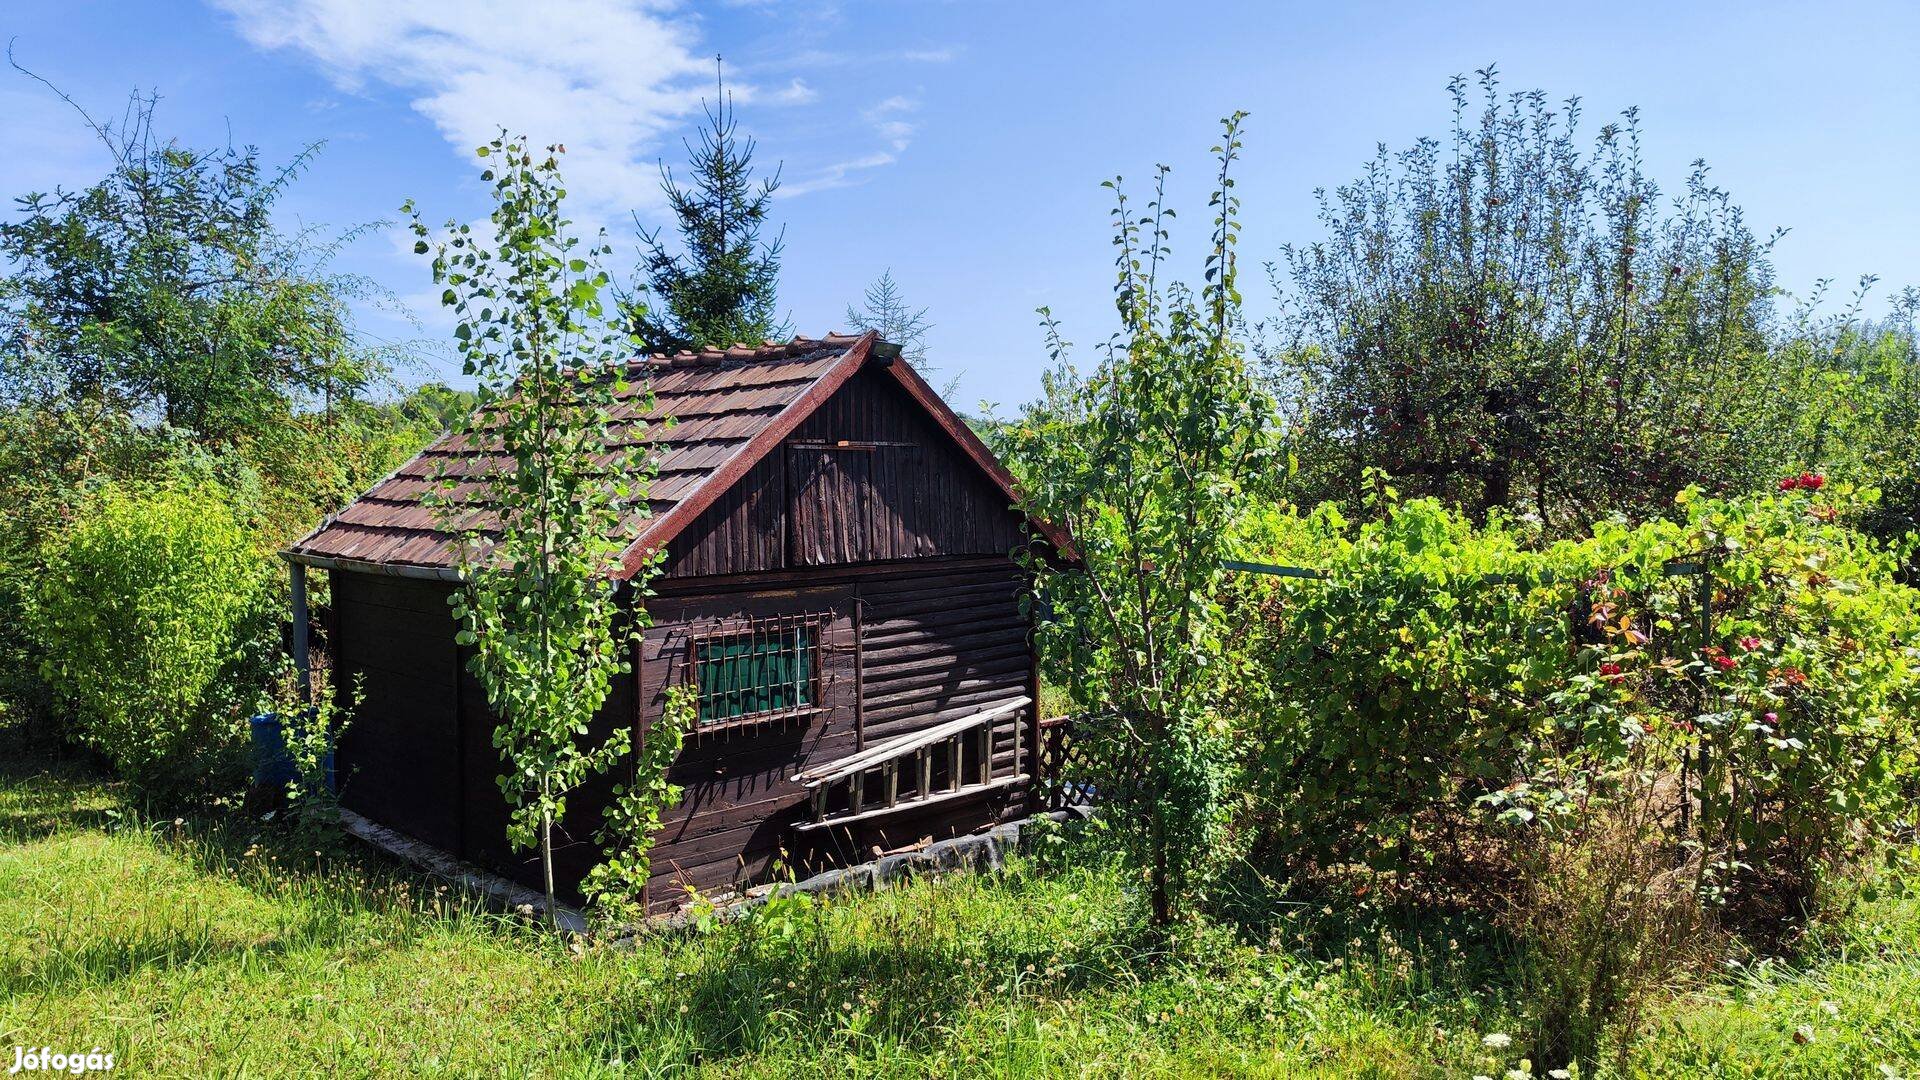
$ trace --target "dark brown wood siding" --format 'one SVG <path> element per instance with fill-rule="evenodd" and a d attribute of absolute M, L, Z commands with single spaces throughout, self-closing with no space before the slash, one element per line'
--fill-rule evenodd
<path fill-rule="evenodd" d="M 885 372 L 858 374 L 671 543 L 634 677 L 618 680 L 593 729 L 597 739 L 623 723 L 641 730 L 659 720 L 667 688 L 685 677 L 692 637 L 735 619 L 814 614 L 823 618 L 819 712 L 759 727 L 703 732 L 691 738 L 671 774 L 686 796 L 666 813 L 654 856 L 653 904 L 664 909 L 685 900 L 687 888 L 711 891 L 763 876 L 796 835 L 790 827 L 804 811 L 805 792 L 791 777 L 802 768 L 838 760 L 865 742 L 902 735 L 1033 692 L 1027 620 L 1019 609 L 1020 572 L 1008 554 L 1023 537 L 1023 521 L 990 479 Z M 496 783 L 502 768 L 485 694 L 454 644 L 448 584 L 335 573 L 341 672 L 365 680 L 368 696 L 341 749 L 347 806 L 537 888 L 538 860 L 507 845 L 508 806 Z M 1018 812 L 1018 793 L 1002 790 L 835 830 L 787 853 L 796 872 L 972 830 Z M 616 780 L 598 779 L 572 796 L 556 850 L 557 877 L 569 890 L 601 856 L 593 838 Z M 1013 771 L 1011 732 L 994 749 L 1004 773 Z"/>
<path fill-rule="evenodd" d="M 859 739 L 853 702 L 853 608 L 861 606 L 865 738 L 870 742 L 914 731 L 1027 693 L 1031 671 L 1026 625 L 1018 604 L 1021 576 L 1009 559 L 944 559 L 905 566 L 869 567 L 866 572 L 820 570 L 796 579 L 677 593 L 668 586 L 648 603 L 656 624 L 646 635 L 641 683 L 646 720 L 658 720 L 667 688 L 683 677 L 689 638 L 703 627 L 763 615 L 831 612 L 824 659 L 826 714 L 767 728 L 720 732 L 690 739 L 671 777 L 686 790 L 681 802 L 665 814 L 654 855 L 652 902 L 664 908 L 683 900 L 689 887 L 710 891 L 752 880 L 765 873 L 795 836 L 788 827 L 805 813 L 805 790 L 791 779 L 800 769 L 851 754 Z M 1012 813 L 1012 797 L 982 798 L 908 812 L 786 851 L 797 873 L 830 863 L 863 860 L 882 850 L 971 831 Z M 996 747 L 996 757 L 1010 767 L 1013 749 L 1010 735 Z"/>
<path fill-rule="evenodd" d="M 689 887 L 711 892 L 763 877 L 783 851 L 796 872 L 873 857 L 874 852 L 970 831 L 1017 813 L 1017 793 L 984 796 L 899 815 L 796 846 L 789 826 L 805 813 L 805 791 L 790 778 L 802 768 L 844 757 L 859 743 L 858 714 L 868 742 L 910 732 L 1029 693 L 1031 671 L 1026 622 L 1018 607 L 1022 576 L 1009 559 L 944 559 L 731 578 L 694 585 L 668 584 L 647 604 L 655 622 L 645 633 L 638 677 L 618 680 L 593 729 L 603 739 L 614 723 L 633 723 L 636 681 L 642 698 L 641 725 L 659 720 L 667 687 L 684 677 L 690 637 L 734 619 L 816 613 L 824 615 L 820 713 L 803 719 L 692 736 L 670 774 L 686 793 L 665 815 L 654 856 L 653 904 L 666 909 L 684 900 Z M 333 592 L 342 686 L 360 679 L 365 697 L 339 747 L 344 804 L 371 818 L 535 888 L 541 883 L 537 858 L 506 843 L 508 806 L 497 785 L 502 760 L 493 742 L 494 721 L 479 681 L 464 669 L 468 651 L 455 648 L 446 584 L 336 572 Z M 556 875 L 568 893 L 601 855 L 593 839 L 616 778 L 600 778 L 575 794 L 556 840 Z M 862 708 L 854 708 L 854 607 L 861 613 Z M 994 747 L 998 763 L 1011 772 L 1013 747 L 1008 735 Z"/>
<path fill-rule="evenodd" d="M 769 455 L 670 544 L 665 572 L 668 577 L 700 577 L 803 567 L 963 555 L 1005 555 L 1021 542 L 1024 523 L 997 488 L 900 387 L 882 373 L 863 370 L 797 428 L 781 452 Z"/>
<path fill-rule="evenodd" d="M 786 460 L 777 452 L 762 460 L 669 544 L 666 572 L 671 576 L 680 576 L 781 570 L 787 566 L 787 531 Z"/>
<path fill-rule="evenodd" d="M 505 838 L 510 808 L 497 783 L 504 767 L 493 737 L 496 726 L 480 682 L 466 668 L 472 650 L 455 646 L 455 624 L 448 603 L 453 584 L 339 571 L 331 574 L 337 694 L 358 686 L 362 697 L 342 736 L 336 759 L 342 804 L 371 819 L 536 888 L 542 883 L 536 854 L 513 851 Z M 592 843 L 612 785 L 603 779 L 578 792 L 556 834 L 557 877 L 570 888 L 600 856 Z M 613 723 L 634 724 L 634 695 L 631 678 L 619 677 L 595 722 L 592 735 L 604 740 Z"/>
<path fill-rule="evenodd" d="M 461 849 L 462 786 L 454 622 L 447 604 L 448 587 L 437 583 L 338 571 L 331 573 L 336 691 L 344 699 L 358 689 L 361 699 L 341 737 L 335 758 L 342 805 L 429 843 L 455 853 Z"/>

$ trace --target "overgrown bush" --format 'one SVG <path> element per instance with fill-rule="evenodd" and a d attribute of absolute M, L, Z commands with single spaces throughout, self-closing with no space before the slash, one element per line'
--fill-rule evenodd
<path fill-rule="evenodd" d="M 1883 840 L 1910 829 L 1920 766 L 1920 594 L 1896 580 L 1901 553 L 1854 528 L 1873 496 L 1805 473 L 1760 496 L 1715 500 L 1684 490 L 1669 517 L 1642 524 L 1602 520 L 1585 539 L 1545 542 L 1536 527 L 1498 517 L 1481 528 L 1431 498 L 1402 501 L 1376 476 L 1373 519 L 1354 527 L 1328 506 L 1306 516 L 1278 510 L 1242 521 L 1242 542 L 1266 560 L 1320 567 L 1325 578 L 1248 577 L 1237 584 L 1231 610 L 1249 632 L 1238 641 L 1247 687 L 1229 699 L 1247 795 L 1234 820 L 1262 869 L 1363 894 L 1467 906 L 1507 925 L 1524 951 L 1521 962 L 1538 1060 L 1591 1062 L 1607 1032 L 1626 1034 L 1651 987 L 1695 972 L 1718 927 L 1769 938 L 1806 921 L 1834 883 Z"/>
<path fill-rule="evenodd" d="M 1537 586 L 1540 558 L 1520 548 L 1520 538 L 1498 526 L 1479 531 L 1431 498 L 1400 503 L 1382 517 L 1354 527 L 1329 505 L 1304 519 L 1272 518 L 1256 525 L 1286 543 L 1285 560 L 1309 563 L 1327 574 L 1325 580 L 1255 579 L 1240 582 L 1242 613 L 1259 635 L 1239 723 L 1252 780 L 1251 832 L 1263 858 L 1325 867 L 1351 862 L 1402 876 L 1434 862 L 1467 860 L 1463 818 L 1477 813 L 1476 799 L 1536 770 L 1532 757 L 1552 745 L 1554 731 L 1540 706 L 1568 670 L 1566 590 Z M 1501 573 L 1527 580 L 1488 582 Z"/>
<path fill-rule="evenodd" d="M 158 794 L 179 795 L 203 786 L 233 763 L 250 692 L 265 684 L 250 677 L 270 648 L 265 563 L 218 490 L 138 492 L 112 487 L 92 498 L 71 528 L 51 541 L 30 608 L 31 635 L 42 654 L 42 671 L 70 713 L 76 737 L 104 753 L 125 776 Z"/>
<path fill-rule="evenodd" d="M 1865 841 L 1909 824 L 1916 766 L 1916 707 L 1920 701 L 1920 594 L 1894 581 L 1899 556 L 1843 523 L 1859 506 L 1853 493 L 1824 494 L 1819 476 L 1783 481 L 1777 495 L 1723 502 L 1701 500 L 1689 505 L 1684 542 L 1710 554 L 1716 609 L 1708 644 L 1689 665 L 1704 684 L 1704 706 L 1696 717 L 1670 712 L 1659 721 L 1676 726 L 1697 767 L 1698 841 L 1710 857 L 1704 880 L 1748 901 L 1807 903 L 1822 871 L 1857 854 Z"/>
<path fill-rule="evenodd" d="M 1766 495 L 1719 501 L 1683 492 L 1673 521 L 1598 523 L 1589 539 L 1542 545 L 1501 520 L 1479 529 L 1431 499 L 1396 503 L 1376 520 L 1351 528 L 1330 511 L 1265 523 L 1265 532 L 1297 561 L 1317 557 L 1327 580 L 1270 578 L 1243 584 L 1238 603 L 1265 635 L 1238 724 L 1253 778 L 1247 822 L 1260 850 L 1301 867 L 1362 866 L 1406 881 L 1459 882 L 1506 827 L 1577 830 L 1593 804 L 1635 790 L 1642 761 L 1665 762 L 1677 828 L 1670 839 L 1700 851 L 1698 887 L 1709 900 L 1809 900 L 1819 875 L 1903 824 L 1916 767 L 1915 694 L 1920 688 L 1920 611 L 1914 591 L 1895 581 L 1898 554 L 1847 525 L 1870 500 L 1809 473 Z"/>

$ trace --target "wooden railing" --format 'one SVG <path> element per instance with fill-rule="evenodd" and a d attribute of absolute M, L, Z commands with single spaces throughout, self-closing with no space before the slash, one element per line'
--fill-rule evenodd
<path fill-rule="evenodd" d="M 1034 703 L 1022 695 L 998 705 L 872 745 L 852 755 L 796 774 L 793 778 L 810 792 L 810 818 L 793 826 L 801 832 L 865 821 L 904 810 L 924 807 L 1027 783 L 1031 776 L 1022 770 L 1023 712 Z M 1013 736 L 1012 774 L 995 776 L 993 744 L 998 725 L 1011 725 Z M 843 784 L 847 792 L 844 804 L 834 796 Z"/>

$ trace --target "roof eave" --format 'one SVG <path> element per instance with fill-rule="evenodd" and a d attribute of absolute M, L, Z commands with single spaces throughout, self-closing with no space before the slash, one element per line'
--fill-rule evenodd
<path fill-rule="evenodd" d="M 406 563 L 373 561 L 342 557 L 317 555 L 288 548 L 280 553 L 281 557 L 291 563 L 317 569 L 347 571 L 375 575 L 450 582 L 464 581 L 461 571 L 454 567 L 437 567 Z"/>

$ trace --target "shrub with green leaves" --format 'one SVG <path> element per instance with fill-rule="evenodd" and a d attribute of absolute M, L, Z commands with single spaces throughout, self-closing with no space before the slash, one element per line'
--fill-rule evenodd
<path fill-rule="evenodd" d="M 1244 823 L 1259 850 L 1295 864 L 1458 877 L 1520 827 L 1580 831 L 1599 804 L 1642 793 L 1647 782 L 1667 790 L 1674 851 L 1692 851 L 1705 900 L 1808 899 L 1821 874 L 1907 824 L 1920 744 L 1913 715 L 1920 677 L 1920 594 L 1895 580 L 1900 554 L 1849 526 L 1873 499 L 1809 473 L 1766 495 L 1720 501 L 1683 491 L 1673 518 L 1638 525 L 1601 521 L 1586 539 L 1539 545 L 1530 529 L 1495 520 L 1481 529 L 1434 500 L 1389 501 L 1376 520 L 1352 528 L 1331 510 L 1252 522 L 1248 539 L 1328 571 L 1324 580 L 1270 578 L 1241 582 L 1235 603 L 1256 633 L 1243 646 L 1252 672 L 1236 725 L 1253 778 Z"/>
<path fill-rule="evenodd" d="M 122 774 L 156 791 L 181 792 L 203 784 L 221 752 L 237 745 L 243 690 L 232 676 L 264 634 L 266 569 L 249 536 L 216 490 L 141 492 L 113 488 L 95 497 L 68 531 L 51 542 L 46 569 L 35 590 L 29 619 L 46 677 L 71 711 L 77 736 L 109 757 Z"/>
<path fill-rule="evenodd" d="M 1920 773 L 1915 707 L 1920 705 L 1920 593 L 1895 582 L 1897 553 L 1842 524 L 1859 506 L 1858 494 L 1846 489 L 1828 495 L 1812 474 L 1784 482 L 1777 495 L 1725 502 L 1697 500 L 1688 505 L 1687 539 L 1713 555 L 1715 616 L 1708 642 L 1688 663 L 1704 686 L 1704 706 L 1695 718 L 1673 717 L 1698 768 L 1699 840 L 1714 859 L 1706 869 L 1731 888 L 1757 878 L 1785 900 L 1803 899 L 1822 868 L 1859 852 L 1863 841 L 1911 824 L 1912 783 Z"/>
<path fill-rule="evenodd" d="M 1519 538 L 1499 526 L 1477 531 L 1459 514 L 1428 498 L 1401 503 L 1378 519 L 1353 528 L 1328 505 L 1302 521 L 1308 542 L 1293 547 L 1328 575 L 1324 580 L 1270 579 L 1241 582 L 1241 604 L 1256 603 L 1261 636 L 1249 653 L 1265 661 L 1243 701 L 1250 769 L 1256 778 L 1255 833 L 1265 854 L 1329 864 L 1357 860 L 1379 870 L 1404 870 L 1454 841 L 1477 798 L 1530 771 L 1529 751 L 1549 744 L 1552 729 L 1539 707 L 1568 669 L 1565 590 L 1534 587 L 1540 558 L 1521 550 Z M 1513 575 L 1518 583 L 1485 580 L 1490 575 Z"/>

